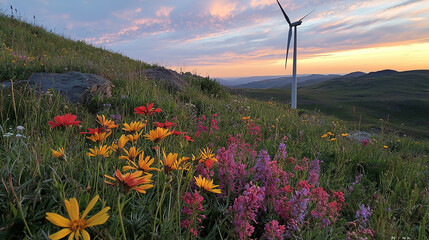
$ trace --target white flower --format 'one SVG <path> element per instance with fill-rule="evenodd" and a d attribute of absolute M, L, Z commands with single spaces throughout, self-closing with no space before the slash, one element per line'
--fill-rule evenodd
<path fill-rule="evenodd" d="M 3 137 L 9 137 L 15 135 L 13 133 L 9 132 L 5 134 L 4 133 Z"/>
<path fill-rule="evenodd" d="M 16 134 L 16 137 L 19 138 L 19 137 L 26 138 L 26 137 L 20 134 Z"/>
<path fill-rule="evenodd" d="M 17 130 L 22 131 L 25 129 L 23 126 L 17 126 Z"/>

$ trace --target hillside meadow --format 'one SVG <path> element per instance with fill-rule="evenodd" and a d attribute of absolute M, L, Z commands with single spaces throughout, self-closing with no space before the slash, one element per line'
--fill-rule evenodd
<path fill-rule="evenodd" d="M 0 81 L 26 79 L 34 72 L 56 72 L 78 71 L 97 74 L 111 80 L 115 86 L 111 100 L 96 98 L 84 105 L 71 103 L 59 93 L 51 91 L 42 93 L 22 85 L 0 89 L 0 239 L 7 239 L 173 239 L 428 239 L 429 229 L 428 142 L 398 136 L 383 130 L 367 139 L 357 139 L 355 134 L 359 129 L 348 128 L 340 119 L 307 110 L 293 110 L 283 103 L 257 100 L 231 94 L 210 78 L 186 74 L 187 87 L 176 90 L 163 83 L 146 78 L 142 71 L 153 66 L 79 41 L 73 41 L 23 21 L 0 15 Z"/>

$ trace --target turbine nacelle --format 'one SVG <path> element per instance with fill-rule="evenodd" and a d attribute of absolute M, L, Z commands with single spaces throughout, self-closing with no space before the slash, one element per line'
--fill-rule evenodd
<path fill-rule="evenodd" d="M 290 27 L 298 26 L 302 24 L 302 21 L 300 20 L 298 21 L 291 24 L 290 23 Z"/>

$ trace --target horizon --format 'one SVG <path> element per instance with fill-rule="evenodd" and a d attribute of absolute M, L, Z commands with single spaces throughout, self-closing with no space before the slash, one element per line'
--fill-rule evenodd
<path fill-rule="evenodd" d="M 97 47 L 101 47 L 150 64 L 157 64 L 177 71 L 190 72 L 215 78 L 235 78 L 272 75 L 279 76 L 291 75 L 292 68 L 292 51 L 290 51 L 287 71 L 284 67 L 288 26 L 275 0 L 253 0 L 249 2 L 241 0 L 213 0 L 207 1 L 185 0 L 179 3 L 171 0 L 156 2 L 135 1 L 131 3 L 119 3 L 112 1 L 77 1 L 72 3 L 47 0 L 37 3 L 27 0 L 16 2 L 9 0 L 0 0 L 0 11 L 10 16 L 10 4 L 17 10 L 17 15 L 47 29 L 75 40 L 82 40 Z M 340 4 L 333 0 L 320 2 L 312 0 L 300 1 L 289 1 L 281 0 L 281 4 L 292 21 L 300 18 L 312 10 L 317 9 L 298 28 L 298 64 L 297 71 L 298 75 L 319 74 L 345 74 L 356 71 L 373 72 L 388 69 L 403 71 L 429 68 L 429 2 L 421 0 L 383 0 L 375 2 L 367 0 L 356 2 L 347 0 Z"/>

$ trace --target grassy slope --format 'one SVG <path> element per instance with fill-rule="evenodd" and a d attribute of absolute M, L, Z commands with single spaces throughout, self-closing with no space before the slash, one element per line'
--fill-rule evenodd
<path fill-rule="evenodd" d="M 386 124 L 387 119 L 389 119 L 389 127 L 417 137 L 429 138 L 429 112 L 424 109 L 429 109 L 429 71 L 407 71 L 396 74 L 385 76 L 365 76 L 348 80 L 333 80 L 319 84 L 312 85 L 307 87 L 299 88 L 298 101 L 300 107 L 311 110 L 318 109 L 325 113 L 334 115 L 342 119 L 349 121 L 355 126 L 360 123 L 365 128 L 376 127 Z M 284 102 L 289 101 L 290 90 L 281 91 L 276 89 L 262 90 L 255 90 L 247 89 L 243 90 L 246 95 L 265 100 L 273 99 Z M 385 122 L 379 122 L 381 118 Z"/>
<path fill-rule="evenodd" d="M 31 234 L 34 239 L 42 239 L 59 229 L 43 219 L 46 212 L 54 212 L 66 215 L 62 200 L 77 197 L 83 206 L 96 194 L 100 195 L 102 205 L 111 207 L 109 220 L 103 225 L 90 230 L 90 234 L 97 239 L 121 239 L 121 231 L 115 190 L 103 184 L 103 174 L 112 174 L 114 169 L 123 165 L 114 155 L 102 160 L 89 159 L 85 154 L 92 145 L 73 128 L 50 130 L 47 122 L 56 116 L 66 113 L 75 113 L 82 122 L 82 130 L 96 125 L 94 112 L 108 116 L 112 114 L 122 114 L 122 123 L 134 120 L 133 108 L 152 102 L 164 112 L 149 119 L 148 130 L 153 127 L 152 120 L 161 121 L 177 118 L 177 130 L 196 133 L 196 117 L 217 115 L 220 130 L 212 135 L 204 134 L 191 143 L 169 137 L 162 146 L 168 152 L 177 152 L 181 156 L 197 155 L 199 150 L 208 146 L 215 150 L 225 146 L 229 135 L 241 134 L 251 144 L 256 138 L 247 134 L 247 127 L 241 118 L 249 115 L 261 129 L 261 141 L 256 145 L 255 150 L 266 149 L 273 157 L 283 136 L 287 136 L 286 146 L 288 157 L 313 159 L 317 157 L 322 160 L 320 180 L 320 186 L 330 191 L 344 190 L 347 204 L 341 212 L 342 216 L 332 227 L 324 229 L 308 225 L 297 236 L 304 238 L 344 239 L 347 231 L 347 223 L 354 220 L 355 213 L 361 204 L 369 205 L 373 211 L 370 224 L 380 239 L 401 236 L 424 239 L 428 232 L 427 158 L 428 144 L 410 139 L 387 134 L 377 136 L 365 147 L 339 135 L 348 131 L 340 120 L 313 112 L 293 111 L 278 103 L 267 103 L 228 94 L 211 80 L 194 76 L 189 78 L 190 87 L 173 93 L 158 83 L 150 81 L 140 74 L 147 64 L 79 42 L 75 42 L 55 35 L 44 30 L 0 15 L 0 59 L 2 80 L 27 78 L 33 71 L 61 72 L 75 70 L 99 74 L 112 80 L 116 86 L 113 98 L 104 102 L 94 101 L 91 107 L 71 104 L 58 96 L 40 95 L 21 89 L 0 89 L 0 151 L 2 188 L 0 186 L 0 238 L 22 239 Z M 125 218 L 124 223 L 129 239 L 146 239 L 151 236 L 154 219 L 162 215 L 160 222 L 156 222 L 155 235 L 162 239 L 175 238 L 183 234 L 177 219 L 169 216 L 180 216 L 181 202 L 176 196 L 182 196 L 189 187 L 190 175 L 186 175 L 181 189 L 174 190 L 180 185 L 175 179 L 165 195 L 167 199 L 161 206 L 160 215 L 155 216 L 160 190 L 157 186 L 144 195 L 133 193 L 121 198 L 128 201 L 122 212 Z M 203 222 L 206 228 L 200 235 L 210 239 L 237 237 L 228 217 L 224 217 L 228 207 L 240 193 L 235 193 L 225 201 L 208 194 L 204 195 L 204 206 L 208 219 Z M 67 161 L 61 161 L 51 156 L 51 148 L 64 147 L 68 157 Z M 25 126 L 24 138 L 3 136 L 7 132 L 17 133 L 17 125 Z M 154 156 L 150 142 L 142 140 L 139 144 L 146 154 Z M 360 173 L 364 176 L 353 192 L 347 192 L 348 187 Z M 328 131 L 334 132 L 339 140 L 333 142 L 319 137 Z M 33 60 L 23 61 L 14 58 L 9 52 L 19 53 Z M 286 171 L 293 172 L 293 166 L 285 162 L 278 162 Z M 256 227 L 256 234 L 261 234 L 263 227 Z M 116 139 L 120 136 L 120 129 L 113 134 Z M 307 175 L 297 174 L 303 181 Z M 265 217 L 276 217 L 274 212 Z M 101 209 L 98 203 L 96 210 Z"/>

